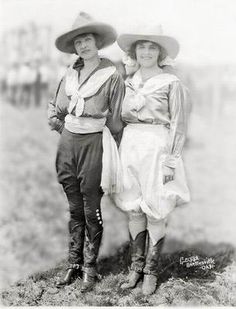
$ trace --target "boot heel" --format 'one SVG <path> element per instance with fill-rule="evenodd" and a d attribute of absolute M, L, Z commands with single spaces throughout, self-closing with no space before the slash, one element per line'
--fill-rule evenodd
<path fill-rule="evenodd" d="M 81 277 L 81 270 L 79 264 L 77 268 L 73 267 L 75 266 L 69 268 L 66 273 L 64 277 L 56 282 L 56 287 L 58 287 L 59 288 L 72 283 L 79 277 Z M 76 264 L 75 264 L 73 265 L 78 265 Z"/>

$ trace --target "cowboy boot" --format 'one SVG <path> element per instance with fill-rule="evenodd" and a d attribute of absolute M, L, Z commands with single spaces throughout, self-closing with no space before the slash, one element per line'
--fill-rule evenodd
<path fill-rule="evenodd" d="M 72 219 L 69 223 L 70 242 L 69 243 L 69 259 L 68 259 L 70 264 L 76 264 L 83 265 L 83 252 L 84 248 L 85 230 L 85 226 L 83 222 L 77 222 L 73 220 Z"/>
<path fill-rule="evenodd" d="M 56 282 L 56 286 L 58 287 L 62 287 L 66 285 L 68 285 L 75 281 L 78 277 L 81 277 L 81 266 L 78 264 L 71 264 L 67 269 L 67 271 L 64 277 L 60 279 Z"/>
<path fill-rule="evenodd" d="M 81 291 L 82 293 L 90 291 L 93 289 L 97 280 L 97 275 L 96 268 L 94 267 L 83 267 L 83 273 L 82 282 Z"/>
<path fill-rule="evenodd" d="M 145 255 L 146 235 L 146 229 L 138 234 L 134 240 L 132 238 L 130 234 L 131 243 L 130 241 L 131 249 L 131 269 L 128 275 L 126 282 L 121 285 L 121 288 L 124 289 L 135 288 L 135 287 L 140 279 L 141 279 L 145 260 L 144 253 Z"/>
<path fill-rule="evenodd" d="M 67 271 L 65 275 L 60 279 L 56 282 L 56 287 L 60 287 L 71 284 L 74 281 L 79 277 L 81 278 L 82 277 L 82 273 L 81 266 L 83 263 L 83 255 L 84 237 L 84 233 L 85 229 L 84 225 L 74 221 L 75 220 L 70 220 L 69 225 L 70 240 L 69 245 L 69 262 L 70 266 L 67 269 Z"/>
<path fill-rule="evenodd" d="M 93 235 L 90 236 L 88 231 L 86 228 L 86 238 L 84 252 L 84 261 L 83 274 L 81 292 L 85 292 L 90 291 L 92 290 L 97 280 L 96 263 L 102 237 L 103 229 L 101 229 L 93 238 Z"/>
<path fill-rule="evenodd" d="M 149 235 L 148 253 L 147 251 L 146 264 L 144 270 L 144 278 L 142 287 L 142 291 L 144 295 L 150 295 L 154 293 L 156 289 L 157 281 L 158 277 L 159 267 L 160 254 L 164 243 L 164 237 L 159 240 L 155 245 L 153 245 Z"/>

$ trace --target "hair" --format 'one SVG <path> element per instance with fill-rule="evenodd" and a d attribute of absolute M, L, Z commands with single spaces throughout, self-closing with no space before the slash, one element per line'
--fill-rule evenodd
<path fill-rule="evenodd" d="M 100 49 L 103 45 L 103 41 L 101 37 L 101 36 L 96 33 L 83 33 L 85 34 L 81 34 L 77 36 L 74 38 L 73 39 L 73 45 L 75 41 L 78 37 L 83 36 L 88 34 L 92 34 L 95 40 L 95 42 L 97 49 Z M 77 53 L 75 49 L 76 55 Z"/>
<path fill-rule="evenodd" d="M 128 52 L 128 56 L 129 55 L 131 59 L 136 60 L 137 60 L 136 54 L 136 50 L 137 44 L 145 42 L 150 42 L 147 40 L 139 40 L 135 42 L 131 45 L 131 46 Z M 151 42 L 158 46 L 160 52 L 158 58 L 157 63 L 159 67 L 163 67 L 165 66 L 160 66 L 160 64 L 159 64 L 162 60 L 166 58 L 167 54 L 166 50 L 161 46 L 158 44 L 154 42 L 150 41 Z"/>
<path fill-rule="evenodd" d="M 103 45 L 103 40 L 101 36 L 95 33 L 92 33 L 93 37 L 94 36 L 96 42 L 96 46 L 99 50 Z"/>

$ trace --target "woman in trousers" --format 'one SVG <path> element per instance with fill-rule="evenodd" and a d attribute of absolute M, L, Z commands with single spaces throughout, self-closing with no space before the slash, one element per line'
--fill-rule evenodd
<path fill-rule="evenodd" d="M 124 95 L 124 83 L 112 62 L 107 59 L 99 57 L 98 50 L 112 44 L 116 39 L 116 31 L 109 25 L 96 21 L 83 11 L 77 18 L 71 30 L 57 38 L 56 47 L 62 52 L 79 55 L 77 61 L 67 69 L 66 73 L 59 85 L 54 100 L 49 104 L 48 117 L 51 128 L 61 133 L 57 152 L 56 165 L 58 180 L 62 185 L 68 200 L 70 213 L 69 230 L 70 237 L 69 250 L 69 267 L 64 277 L 57 282 L 57 286 L 63 286 L 69 284 L 79 275 L 82 269 L 83 275 L 81 292 L 92 290 L 96 280 L 96 262 L 102 237 L 103 225 L 100 203 L 103 193 L 109 194 L 119 192 L 121 188 L 120 180 L 119 157 L 116 144 L 112 136 L 121 132 L 123 127 L 121 119 L 121 105 Z"/>
<path fill-rule="evenodd" d="M 120 152 L 124 181 L 124 192 L 115 196 L 115 200 L 118 206 L 128 213 L 131 250 L 131 270 L 126 281 L 122 285 L 122 289 L 134 288 L 140 279 L 143 278 L 142 290 L 145 295 L 149 295 L 155 292 L 159 271 L 159 259 L 166 232 L 167 217 L 176 206 L 189 201 L 189 192 L 186 182 L 183 164 L 181 156 L 186 134 L 187 117 L 186 92 L 180 80 L 174 75 L 166 72 L 164 66 L 171 63 L 173 58 L 177 56 L 179 49 L 179 44 L 174 38 L 163 35 L 161 25 L 149 31 L 132 34 L 123 34 L 119 36 L 117 42 L 121 49 L 128 54 L 127 69 L 131 72 L 133 67 L 135 72 L 126 80 L 126 92 L 122 108 L 122 120 L 127 124 L 124 130 L 120 146 Z"/>

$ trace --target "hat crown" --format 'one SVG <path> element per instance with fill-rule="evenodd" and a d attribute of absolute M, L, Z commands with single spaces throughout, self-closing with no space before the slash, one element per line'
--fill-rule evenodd
<path fill-rule="evenodd" d="M 95 22 L 94 18 L 93 18 L 88 14 L 84 12 L 80 12 L 77 17 L 72 26 L 72 30 L 85 26 L 91 23 L 94 23 Z"/>
<path fill-rule="evenodd" d="M 99 49 L 106 47 L 114 43 L 117 37 L 117 34 L 114 28 L 110 25 L 96 20 L 88 14 L 84 12 L 80 12 L 77 17 L 72 26 L 72 29 L 58 37 L 55 42 L 56 46 L 60 51 L 70 53 L 75 53 L 74 43 L 74 39 L 79 35 L 91 33 L 97 34 L 101 39 L 101 44 L 99 44 Z"/>
<path fill-rule="evenodd" d="M 117 42 L 120 48 L 125 52 L 129 52 L 132 45 L 133 44 L 138 41 L 150 41 L 155 43 L 162 47 L 165 50 L 166 54 L 172 58 L 176 57 L 179 51 L 179 45 L 178 41 L 174 38 L 170 36 L 168 36 L 163 33 L 163 29 L 161 25 L 157 23 L 157 25 L 151 27 L 147 25 L 142 26 L 140 25 L 128 33 L 124 34 L 122 34 L 118 37 Z"/>

